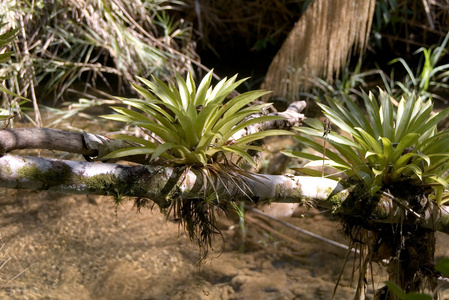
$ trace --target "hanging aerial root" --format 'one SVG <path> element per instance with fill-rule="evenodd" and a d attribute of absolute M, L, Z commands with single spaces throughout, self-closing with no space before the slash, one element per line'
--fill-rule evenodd
<path fill-rule="evenodd" d="M 420 226 L 428 209 L 432 209 L 431 201 L 426 197 L 426 191 L 421 187 L 404 183 L 386 187 L 384 191 L 380 193 L 382 199 L 385 193 L 390 199 L 390 203 L 395 205 L 389 210 L 400 218 L 395 222 L 385 222 L 379 221 L 378 206 L 379 197 L 358 197 L 353 204 L 359 204 L 359 209 L 358 213 L 354 212 L 350 215 L 341 215 L 343 232 L 350 238 L 353 244 L 367 250 L 365 259 L 358 261 L 357 270 L 363 270 L 359 275 L 359 281 L 358 292 L 366 289 L 361 285 L 368 275 L 368 266 L 375 262 L 385 267 L 389 277 L 389 281 L 395 283 L 406 292 L 426 292 L 433 291 L 436 287 L 438 275 L 434 268 L 435 238 L 435 230 Z M 389 291 L 386 287 L 375 292 L 381 297 L 381 293 L 388 298 L 375 298 L 379 299 L 389 299 Z"/>
<path fill-rule="evenodd" d="M 223 163 L 212 163 L 202 167 L 185 167 L 184 171 L 177 184 L 168 194 L 171 200 L 171 204 L 166 213 L 167 217 L 173 217 L 185 231 L 193 243 L 197 245 L 199 249 L 199 258 L 200 262 L 206 258 L 210 249 L 212 248 L 212 240 L 215 235 L 221 236 L 224 246 L 224 240 L 220 231 L 217 226 L 216 215 L 217 211 L 223 211 L 228 217 L 239 205 L 233 199 L 233 195 L 237 193 L 242 193 L 248 196 L 249 200 L 252 193 L 250 188 L 241 177 L 253 177 L 251 174 L 246 172 L 230 161 L 225 160 Z M 196 191 L 196 196 L 188 197 L 179 197 L 176 187 L 183 184 L 186 179 L 186 175 L 189 171 L 193 171 L 198 174 L 199 184 L 196 184 L 200 192 Z"/>

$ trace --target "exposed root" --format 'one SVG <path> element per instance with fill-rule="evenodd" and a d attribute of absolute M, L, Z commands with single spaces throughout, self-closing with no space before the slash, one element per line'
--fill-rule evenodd
<path fill-rule="evenodd" d="M 239 205 L 232 200 L 235 193 L 243 193 L 249 197 L 252 192 L 241 177 L 251 177 L 252 176 L 231 162 L 226 161 L 223 163 L 215 163 L 209 164 L 204 167 L 186 167 L 184 173 L 193 169 L 199 172 L 202 182 L 203 197 L 199 198 L 181 198 L 176 195 L 176 191 L 172 193 L 171 198 L 172 203 L 166 215 L 171 216 L 182 226 L 193 243 L 197 245 L 199 249 L 199 263 L 207 258 L 208 253 L 212 246 L 212 240 L 215 234 L 221 236 L 224 246 L 224 240 L 222 235 L 216 224 L 216 215 L 217 211 L 223 211 L 228 217 L 231 212 L 236 210 Z M 185 176 L 181 176 L 180 183 L 184 180 Z"/>
<path fill-rule="evenodd" d="M 355 267 L 359 272 L 356 299 L 363 299 L 366 292 L 367 278 L 372 263 L 377 263 L 386 268 L 390 281 L 395 283 L 403 289 L 405 293 L 414 292 L 434 291 L 437 285 L 438 272 L 434 271 L 435 232 L 419 226 L 420 217 L 428 206 L 428 201 L 425 192 L 422 188 L 404 183 L 391 186 L 384 192 L 398 197 L 397 201 L 401 201 L 401 207 L 404 218 L 401 223 L 391 224 L 378 222 L 370 213 L 370 209 L 375 206 L 376 198 L 359 198 L 355 204 L 366 204 L 360 209 L 359 214 L 354 213 L 350 216 L 342 216 L 342 222 L 343 232 L 351 239 L 353 247 L 359 250 L 360 255 L 358 261 L 354 261 Z M 388 289 L 383 288 L 377 292 L 376 299 L 393 299 Z"/>

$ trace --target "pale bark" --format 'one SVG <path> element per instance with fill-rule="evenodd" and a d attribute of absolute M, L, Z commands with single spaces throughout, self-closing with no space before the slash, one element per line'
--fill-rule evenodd
<path fill-rule="evenodd" d="M 137 145 L 121 140 L 113 139 L 103 136 L 85 132 L 79 133 L 47 128 L 18 128 L 12 129 L 0 130 L 0 154 L 8 153 L 14 150 L 23 149 L 41 149 L 56 150 L 74 153 L 81 154 L 89 161 L 102 161 L 104 156 L 116 150 Z M 237 132 L 231 139 L 237 139 L 248 134 L 271 129 L 289 129 L 295 126 L 299 126 L 304 119 L 304 115 L 300 113 L 306 106 L 305 101 L 298 101 L 291 104 L 284 112 L 275 113 L 269 114 L 284 117 L 282 120 L 270 121 L 252 125 Z M 121 157 L 120 160 L 146 164 L 150 163 L 150 155 L 134 155 L 136 156 Z M 108 160 L 108 162 L 114 162 L 117 160 Z M 260 116 L 256 113 L 253 117 Z"/>
<path fill-rule="evenodd" d="M 169 195 L 176 193 L 176 197 L 185 198 L 200 198 L 207 194 L 216 191 L 223 196 L 231 197 L 235 200 L 245 200 L 255 202 L 297 202 L 303 199 L 318 199 L 324 201 L 334 189 L 342 189 L 338 182 L 328 179 L 308 177 L 279 175 L 260 175 L 254 174 L 249 177 L 242 177 L 248 187 L 246 196 L 240 188 L 231 185 L 224 187 L 221 181 L 217 180 L 213 187 L 203 185 L 202 177 L 198 170 L 190 170 L 185 173 L 183 168 L 178 168 L 144 165 L 137 165 L 133 166 L 105 163 L 98 163 L 51 159 L 35 157 L 26 157 L 7 154 L 0 158 L 0 187 L 19 189 L 46 190 L 78 194 L 107 195 L 118 195 L 148 198 L 163 206 L 165 205 Z"/>
<path fill-rule="evenodd" d="M 15 129 L 10 129 L 0 130 L 0 155 L 14 150 L 23 149 L 44 149 L 65 151 L 75 153 L 94 156 L 97 154 L 95 150 L 87 148 L 83 138 L 83 134 L 54 129 L 44 128 L 19 128 Z"/>
<path fill-rule="evenodd" d="M 344 202 L 351 198 L 351 189 L 344 189 L 339 182 L 328 179 L 303 176 L 271 175 L 252 174 L 248 177 L 241 177 L 249 189 L 244 190 L 232 185 L 224 187 L 222 181 L 216 180 L 213 187 L 209 185 L 204 185 L 202 176 L 197 170 L 191 170 L 186 172 L 181 168 L 141 165 L 132 166 L 106 163 L 83 162 L 18 156 L 7 154 L 0 158 L 0 186 L 8 188 L 57 191 L 66 193 L 136 197 L 147 198 L 155 202 L 159 207 L 164 208 L 168 207 L 174 198 L 202 198 L 206 194 L 217 192 L 222 199 L 230 198 L 236 201 L 245 201 L 257 203 L 285 202 L 292 203 L 307 201 L 313 201 L 318 205 L 332 210 L 336 213 L 354 215 L 353 211 L 345 208 Z M 428 210 L 426 215 L 421 217 L 417 225 L 449 234 L 449 212 L 446 207 L 431 205 Z M 404 221 L 404 214 L 409 213 L 391 199 L 385 197 L 375 209 L 375 215 L 382 216 L 377 219 L 372 219 L 371 222 L 396 223 Z"/>

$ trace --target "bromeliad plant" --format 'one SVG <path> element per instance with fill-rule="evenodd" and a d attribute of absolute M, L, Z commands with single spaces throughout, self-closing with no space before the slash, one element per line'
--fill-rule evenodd
<path fill-rule="evenodd" d="M 321 175 L 321 172 L 308 168 L 319 166 L 323 164 L 338 170 L 338 173 L 331 173 L 325 174 L 331 177 L 343 173 L 352 178 L 358 179 L 373 194 L 387 185 L 403 181 L 411 182 L 417 185 L 426 185 L 433 188 L 433 193 L 431 197 L 441 204 L 448 200 L 447 194 L 442 192 L 449 188 L 447 169 L 449 165 L 449 131 L 438 131 L 437 124 L 444 118 L 449 115 L 449 107 L 438 113 L 433 113 L 433 105 L 431 101 L 424 101 L 412 95 L 408 99 L 402 98 L 396 108 L 387 93 L 380 91 L 379 100 L 371 93 L 363 97 L 367 115 L 347 96 L 342 103 L 328 97 L 329 106 L 318 103 L 327 118 L 345 134 L 331 132 L 325 135 L 323 133 L 324 124 L 316 119 L 304 120 L 310 127 L 295 128 L 298 132 L 316 138 L 326 139 L 331 146 L 327 148 L 310 137 L 298 136 L 299 141 L 312 148 L 325 156 L 294 151 L 286 152 L 287 155 L 303 158 L 312 161 L 298 170 L 311 175 Z"/>
<path fill-rule="evenodd" d="M 267 121 L 281 119 L 276 116 L 260 116 L 253 118 L 248 117 L 258 113 L 270 104 L 263 104 L 252 106 L 246 105 L 269 92 L 259 90 L 246 92 L 227 101 L 228 95 L 247 79 L 236 81 L 237 75 L 229 79 L 223 79 L 214 87 L 210 86 L 213 74 L 211 70 L 202 80 L 197 88 L 193 76 L 189 74 L 186 81 L 177 73 L 176 78 L 177 87 L 172 83 L 168 85 L 155 77 L 153 82 L 139 77 L 143 84 L 147 86 L 148 90 L 137 85 L 133 86 L 144 99 L 119 99 L 125 104 L 140 110 L 141 112 L 121 107 L 112 107 L 118 114 L 104 116 L 105 118 L 138 126 L 152 133 L 151 140 L 127 135 L 117 137 L 139 145 L 135 147 L 117 150 L 107 155 L 104 159 L 143 154 L 151 154 L 151 160 L 161 157 L 175 165 L 202 166 L 222 161 L 232 153 L 255 166 L 255 161 L 246 151 L 251 150 L 259 151 L 263 149 L 251 143 L 268 136 L 292 134 L 287 131 L 281 130 L 271 130 L 256 132 L 251 134 L 237 136 L 240 131 L 251 125 Z"/>
<path fill-rule="evenodd" d="M 412 95 L 401 99 L 396 108 L 388 94 L 380 90 L 378 99 L 371 93 L 363 96 L 366 113 L 348 97 L 341 102 L 328 98 L 328 105 L 318 103 L 329 121 L 342 131 L 338 134 L 332 131 L 320 121 L 311 119 L 305 121 L 310 127 L 295 128 L 300 133 L 297 137 L 300 142 L 318 152 L 314 154 L 295 151 L 285 152 L 290 156 L 302 158 L 311 161 L 298 170 L 310 175 L 337 177 L 341 172 L 349 177 L 341 182 L 351 186 L 350 197 L 334 211 L 341 219 L 344 231 L 351 238 L 351 247 L 359 247 L 360 259 L 358 269 L 360 273 L 356 296 L 364 294 L 365 279 L 372 261 L 386 266 L 390 281 L 401 287 L 406 293 L 435 288 L 438 275 L 434 270 L 435 237 L 433 230 L 421 226 L 428 218 L 431 208 L 449 201 L 449 174 L 449 130 L 438 131 L 437 125 L 441 120 L 449 115 L 449 107 L 435 114 L 431 100 L 425 101 Z M 310 168 L 327 166 L 333 171 L 327 172 Z M 319 143 L 315 139 L 325 139 L 325 143 Z"/>
<path fill-rule="evenodd" d="M 236 81 L 237 75 L 229 79 L 223 79 L 213 87 L 211 83 L 213 75 L 212 70 L 202 80 L 197 87 L 191 73 L 185 81 L 178 73 L 176 77 L 176 83 L 167 84 L 156 78 L 151 81 L 139 78 L 148 89 L 135 85 L 134 87 L 144 99 L 120 99 L 123 103 L 140 111 L 122 107 L 112 107 L 118 114 L 106 115 L 105 118 L 138 126 L 149 132 L 148 139 L 123 134 L 117 137 L 137 145 L 133 147 L 117 150 L 107 155 L 104 159 L 136 155 L 151 155 L 151 160 L 162 159 L 184 172 L 194 169 L 202 175 L 203 186 L 212 188 L 213 192 L 205 195 L 202 199 L 178 199 L 173 196 L 168 213 L 173 212 L 174 218 L 181 221 L 191 239 L 197 243 L 200 249 L 200 258 L 204 258 L 211 244 L 211 235 L 219 232 L 215 225 L 214 209 L 219 208 L 227 212 L 238 205 L 229 196 L 227 201 L 220 201 L 216 183 L 222 183 L 225 192 L 229 192 L 230 187 L 244 193 L 251 193 L 241 176 L 252 177 L 249 173 L 239 167 L 238 161 L 242 159 L 256 167 L 255 161 L 247 151 L 261 151 L 262 147 L 252 144 L 265 137 L 276 135 L 289 135 L 293 133 L 282 130 L 269 130 L 256 132 L 244 135 L 241 131 L 249 126 L 268 121 L 282 119 L 276 116 L 264 116 L 260 111 L 270 104 L 248 106 L 251 102 L 268 93 L 260 90 L 246 92 L 231 99 L 227 98 L 245 79 Z"/>

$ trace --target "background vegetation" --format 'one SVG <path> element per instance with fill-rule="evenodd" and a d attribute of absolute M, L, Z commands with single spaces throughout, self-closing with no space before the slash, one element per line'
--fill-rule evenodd
<path fill-rule="evenodd" d="M 9 73 L 14 76 L 5 84 L 18 94 L 42 103 L 50 99 L 50 103 L 95 94 L 95 86 L 111 93 L 132 93 L 131 84 L 139 83 L 134 76 L 148 77 L 151 73 L 161 79 L 173 79 L 176 72 L 182 74 L 207 68 L 201 64 L 200 58 L 206 66 L 215 68 L 217 74 L 222 77 L 239 73 L 244 76 L 253 75 L 252 82 L 247 83 L 247 87 L 258 88 L 272 58 L 300 17 L 312 1 L 289 0 L 271 1 L 231 1 L 227 0 L 205 1 L 198 0 L 180 1 L 176 0 L 130 1 L 89 1 L 52 0 L 48 1 L 3 1 L 0 5 L 4 30 L 22 27 L 12 48 L 14 52 L 13 64 L 9 64 Z M 400 57 L 414 70 L 421 63 L 416 51 L 421 48 L 428 49 L 442 41 L 449 27 L 448 18 L 449 5 L 444 1 L 401 1 L 381 0 L 376 2 L 373 22 L 367 52 L 361 65 L 355 68 L 355 63 L 335 81 L 350 81 L 338 84 L 342 88 L 347 88 L 349 84 L 355 85 L 372 73 L 368 72 L 377 66 L 389 75 L 392 66 L 387 64 L 393 59 Z M 403 74 L 403 69 L 396 76 Z"/>

